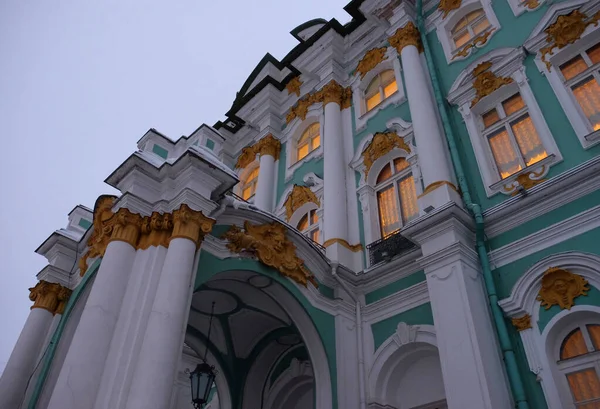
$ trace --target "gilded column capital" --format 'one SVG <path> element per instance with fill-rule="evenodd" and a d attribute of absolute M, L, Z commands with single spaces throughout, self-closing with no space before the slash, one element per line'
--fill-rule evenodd
<path fill-rule="evenodd" d="M 152 246 L 159 246 L 168 247 L 168 243 L 173 229 L 173 216 L 169 213 L 162 214 L 154 211 L 151 216 L 142 218 L 140 233 L 140 239 L 137 248 L 143 250 L 145 250 Z"/>
<path fill-rule="evenodd" d="M 93 225 L 93 230 L 87 243 L 88 249 L 79 261 L 80 275 L 83 276 L 87 269 L 87 262 L 88 258 L 94 258 L 99 256 L 103 256 L 110 240 L 112 231 L 112 218 L 114 214 L 112 210 L 116 197 L 111 195 L 101 195 L 96 201 L 94 208 Z"/>
<path fill-rule="evenodd" d="M 390 37 L 388 39 L 390 45 L 396 49 L 399 54 L 401 53 L 402 49 L 408 46 L 415 46 L 419 52 L 423 52 L 423 47 L 420 39 L 420 35 L 418 30 L 413 22 L 408 22 L 404 27 L 397 29 L 395 33 Z"/>
<path fill-rule="evenodd" d="M 173 233 L 171 237 L 171 240 L 175 238 L 185 238 L 191 240 L 198 246 L 202 243 L 204 236 L 212 230 L 212 228 L 216 221 L 213 219 L 207 217 L 200 211 L 193 210 L 185 204 L 182 204 L 181 207 L 173 212 Z"/>
<path fill-rule="evenodd" d="M 33 287 L 28 289 L 30 292 L 29 297 L 34 303 L 31 309 L 38 308 L 44 309 L 54 314 L 62 314 L 64 311 L 64 307 L 70 296 L 71 290 L 57 283 L 52 283 L 42 280 Z"/>
<path fill-rule="evenodd" d="M 260 156 L 267 155 L 272 156 L 276 162 L 279 158 L 281 148 L 281 144 L 279 140 L 275 138 L 272 134 L 268 134 L 268 135 L 264 137 L 260 140 L 254 145 L 255 150 Z"/>
<path fill-rule="evenodd" d="M 235 167 L 236 169 L 240 168 L 244 169 L 251 163 L 254 161 L 257 153 L 254 146 L 248 146 L 243 148 L 237 160 Z"/>
<path fill-rule="evenodd" d="M 337 103 L 341 108 L 342 100 L 344 89 L 341 85 L 334 80 L 332 80 L 323 87 L 320 91 L 322 95 L 323 105 L 325 106 L 330 103 Z"/>
<path fill-rule="evenodd" d="M 135 248 L 139 237 L 142 221 L 142 216 L 131 212 L 125 208 L 121 208 L 114 214 L 114 223 L 112 229 L 112 233 L 110 241 L 123 241 Z"/>

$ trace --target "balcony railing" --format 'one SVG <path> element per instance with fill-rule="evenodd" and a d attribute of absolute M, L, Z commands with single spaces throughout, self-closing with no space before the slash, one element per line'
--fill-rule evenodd
<path fill-rule="evenodd" d="M 381 262 L 390 260 L 395 256 L 413 249 L 417 247 L 417 245 L 408 239 L 401 235 L 399 231 L 398 231 L 388 236 L 366 246 L 369 254 L 370 264 L 372 266 Z"/>

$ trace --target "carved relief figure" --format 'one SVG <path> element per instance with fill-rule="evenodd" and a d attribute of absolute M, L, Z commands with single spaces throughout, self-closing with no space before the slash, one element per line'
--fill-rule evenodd
<path fill-rule="evenodd" d="M 585 296 L 589 290 L 589 286 L 587 280 L 581 276 L 560 268 L 550 267 L 544 274 L 542 281 L 542 285 L 537 298 L 547 310 L 554 305 L 559 305 L 561 309 L 570 309 L 574 304 L 574 299 L 581 295 Z"/>

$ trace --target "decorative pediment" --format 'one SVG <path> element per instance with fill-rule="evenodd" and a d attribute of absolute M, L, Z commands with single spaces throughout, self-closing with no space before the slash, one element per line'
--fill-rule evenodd
<path fill-rule="evenodd" d="M 358 64 L 357 68 L 357 72 L 360 74 L 360 78 L 363 79 L 366 74 L 386 59 L 386 55 L 387 47 L 381 47 L 379 48 L 374 48 L 366 52 L 365 54 Z"/>
<path fill-rule="evenodd" d="M 590 288 L 587 280 L 580 275 L 574 274 L 567 270 L 562 268 L 550 267 L 545 271 L 541 281 L 541 287 L 537 299 L 545 309 L 549 309 L 554 305 L 558 305 L 562 309 L 570 309 L 574 304 L 574 299 L 580 296 L 586 296 Z"/>
<path fill-rule="evenodd" d="M 495 91 L 504 85 L 512 83 L 513 79 L 509 77 L 500 77 L 490 70 L 492 63 L 487 61 L 481 63 L 474 69 L 472 74 L 474 78 L 473 87 L 477 94 L 470 104 L 473 106 L 478 103 L 481 99 Z"/>
<path fill-rule="evenodd" d="M 312 190 L 308 187 L 304 186 L 300 186 L 295 184 L 292 190 L 288 196 L 284 204 L 286 211 L 286 216 L 289 221 L 295 211 L 302 206 L 307 203 L 314 203 L 318 206 L 320 206 L 320 201 Z"/>
<path fill-rule="evenodd" d="M 401 149 L 409 153 L 411 152 L 411 148 L 406 143 L 397 133 L 389 131 L 387 132 L 379 132 L 374 135 L 370 143 L 367 145 L 362 154 L 365 167 L 365 174 L 367 175 L 375 161 L 395 148 Z"/>
<path fill-rule="evenodd" d="M 296 255 L 296 247 L 286 236 L 286 227 L 279 223 L 275 222 L 259 225 L 252 225 L 249 221 L 245 221 L 243 230 L 234 225 L 221 237 L 228 240 L 227 248 L 234 253 L 239 253 L 243 251 L 253 254 L 262 263 L 277 270 L 283 276 L 291 279 L 304 286 L 310 281 L 315 287 L 319 287 L 315 278 L 304 265 L 304 261 Z"/>
<path fill-rule="evenodd" d="M 441 0 L 438 6 L 438 9 L 443 13 L 442 18 L 442 19 L 446 18 L 449 13 L 453 10 L 460 8 L 462 1 L 463 0 Z"/>

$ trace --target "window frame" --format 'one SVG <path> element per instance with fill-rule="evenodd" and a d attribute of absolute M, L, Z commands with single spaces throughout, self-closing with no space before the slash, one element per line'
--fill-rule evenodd
<path fill-rule="evenodd" d="M 296 229 L 302 233 L 303 235 L 317 243 L 321 244 L 322 238 L 322 233 L 320 224 L 321 222 L 321 217 L 319 217 L 319 212 L 317 207 L 308 210 L 303 213 L 296 224 Z M 303 217 L 307 217 L 308 224 L 305 230 L 300 230 L 299 226 L 302 221 Z M 318 240 L 313 239 L 312 235 L 316 230 L 318 233 Z M 315 214 L 316 219 L 314 223 L 311 218 L 311 214 Z"/>
<path fill-rule="evenodd" d="M 514 15 L 518 16 L 526 12 L 529 12 L 537 10 L 545 4 L 547 0 L 508 0 L 508 2 Z"/>
<path fill-rule="evenodd" d="M 247 166 L 247 168 L 241 173 L 240 178 L 240 186 L 238 190 L 239 196 L 244 200 L 249 202 L 253 202 L 257 187 L 260 170 L 259 162 L 255 160 L 254 162 Z M 244 191 L 249 184 L 253 184 L 253 192 L 247 199 L 243 197 Z M 255 171 L 257 172 L 255 178 L 249 181 L 248 180 L 249 176 Z"/>
<path fill-rule="evenodd" d="M 398 83 L 395 77 L 394 69 L 380 70 L 372 79 L 367 86 L 363 92 L 363 98 L 365 105 L 366 113 L 371 111 L 375 109 L 389 98 L 390 98 L 399 91 L 398 87 Z M 379 81 L 378 88 L 378 92 L 381 100 L 370 109 L 368 109 L 368 99 L 367 91 L 371 86 L 377 79 Z M 384 86 L 382 79 L 382 74 L 388 72 L 392 73 L 393 80 Z M 396 84 L 396 90 L 386 97 L 385 94 L 385 87 L 393 82 Z M 374 97 L 377 94 L 373 94 Z"/>
<path fill-rule="evenodd" d="M 452 40 L 454 44 L 454 50 L 459 49 L 470 42 L 479 35 L 486 32 L 491 26 L 491 24 L 487 18 L 484 8 L 480 8 L 472 11 L 462 16 L 450 30 L 449 33 Z M 472 21 L 471 22 L 467 21 L 464 26 L 458 31 L 463 33 L 465 32 L 469 34 L 469 39 L 465 43 L 460 45 L 460 46 L 456 44 L 456 38 L 458 35 L 458 33 L 453 33 L 455 27 L 469 16 L 477 11 L 481 11 L 481 14 Z M 484 20 L 484 19 L 488 22 L 488 26 L 480 33 L 474 33 L 474 26 L 480 22 Z"/>
<path fill-rule="evenodd" d="M 295 151 L 296 155 L 294 164 L 301 161 L 307 157 L 313 152 L 320 148 L 322 139 L 321 130 L 321 126 L 319 122 L 312 122 L 309 126 L 305 128 L 301 135 L 296 144 Z M 316 124 L 319 129 L 318 135 L 309 136 L 308 133 L 310 129 L 315 127 Z M 299 158 L 300 152 L 300 148 L 306 145 L 308 148 L 308 152 L 303 157 Z M 313 148 L 313 141 L 318 137 L 319 139 L 319 145 Z M 306 136 L 306 141 L 301 140 Z"/>
<path fill-rule="evenodd" d="M 323 142 L 323 138 L 324 130 L 323 126 L 324 122 L 324 115 L 322 103 L 312 105 L 309 109 L 306 117 L 303 121 L 298 118 L 294 119 L 284 131 L 281 143 L 285 144 L 286 154 L 285 181 L 286 184 L 290 182 L 296 170 L 305 163 L 311 160 L 322 158 L 324 153 Z M 320 129 L 319 133 L 321 138 L 319 147 L 309 152 L 306 156 L 297 161 L 297 149 L 298 143 L 304 132 L 315 123 L 319 123 Z"/>

